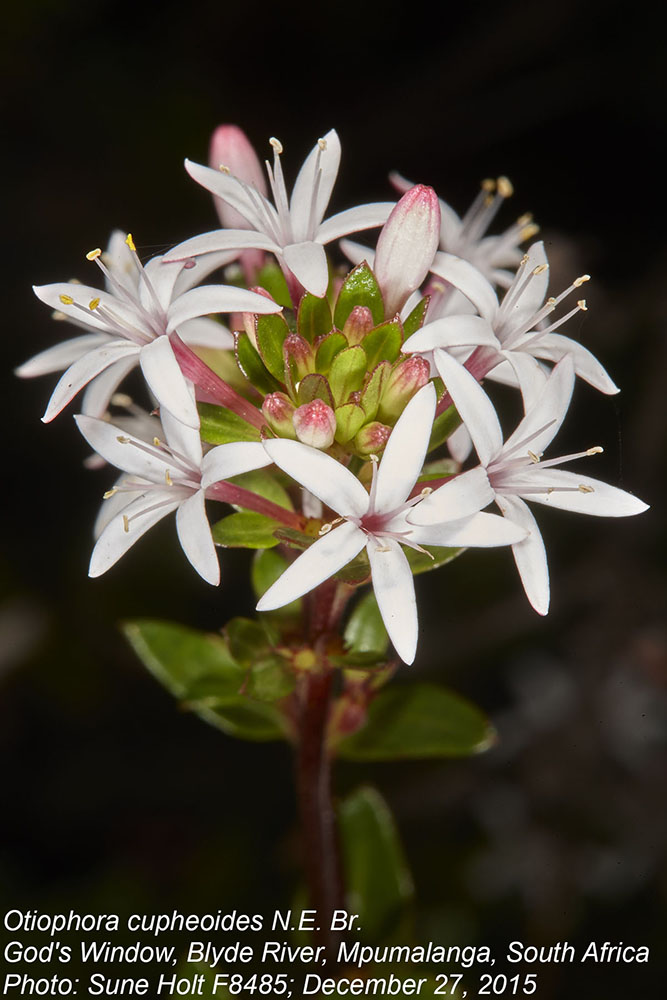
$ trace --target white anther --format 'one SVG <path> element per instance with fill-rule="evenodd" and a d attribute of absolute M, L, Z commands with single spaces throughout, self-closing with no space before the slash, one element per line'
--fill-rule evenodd
<path fill-rule="evenodd" d="M 586 456 L 590 456 L 603 453 L 604 449 L 600 446 L 595 446 L 590 448 L 586 452 Z"/>
<path fill-rule="evenodd" d="M 327 148 L 327 143 L 326 139 L 322 138 L 321 138 L 317 140 L 317 143 L 321 151 L 325 151 Z"/>
<path fill-rule="evenodd" d="M 270 137 L 269 142 L 275 153 L 279 155 L 283 153 L 283 146 L 281 142 L 275 137 Z"/>
<path fill-rule="evenodd" d="M 573 287 L 579 287 L 587 281 L 591 280 L 591 275 L 585 274 L 576 279 L 573 283 Z"/>
<path fill-rule="evenodd" d="M 528 450 L 528 455 L 532 463 L 538 464 L 540 461 L 540 456 L 536 453 L 530 450 Z"/>
<path fill-rule="evenodd" d="M 585 494 L 589 494 L 594 492 L 594 488 L 589 485 L 583 484 L 579 484 L 578 489 L 581 493 Z"/>

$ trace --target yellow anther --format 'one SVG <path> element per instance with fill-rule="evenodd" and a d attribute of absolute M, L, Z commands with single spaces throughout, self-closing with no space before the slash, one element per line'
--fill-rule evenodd
<path fill-rule="evenodd" d="M 501 197 L 506 198 L 511 197 L 514 192 L 513 186 L 509 179 L 505 176 L 502 176 L 497 179 L 497 187 L 498 193 Z"/>
<path fill-rule="evenodd" d="M 431 289 L 435 292 L 443 292 L 447 290 L 447 286 L 445 283 L 438 280 L 433 280 L 431 285 Z"/>
<path fill-rule="evenodd" d="M 169 469 L 165 469 L 165 482 L 167 486 L 172 486 L 173 482 L 170 475 Z"/>
<path fill-rule="evenodd" d="M 58 321 L 66 320 L 68 317 L 63 312 L 55 310 L 52 314 L 52 319 Z"/>
<path fill-rule="evenodd" d="M 590 448 L 586 452 L 586 456 L 590 456 L 603 453 L 604 449 L 600 446 L 595 446 Z"/>
<path fill-rule="evenodd" d="M 328 534 L 332 529 L 332 523 L 326 523 L 321 527 L 319 531 L 319 535 L 322 536 Z"/>
<path fill-rule="evenodd" d="M 553 307 L 556 303 L 556 298 L 554 297 L 549 297 L 546 302 L 546 305 Z"/>
<path fill-rule="evenodd" d="M 103 254 L 101 248 L 96 248 L 85 254 L 87 261 L 94 261 Z"/>
<path fill-rule="evenodd" d="M 129 533 L 129 528 L 130 524 L 129 519 L 127 515 L 123 515 L 123 526 L 125 533 Z"/>
<path fill-rule="evenodd" d="M 132 397 L 124 393 L 118 392 L 111 397 L 111 404 L 118 407 L 129 408 L 133 403 Z"/>
<path fill-rule="evenodd" d="M 128 233 L 125 240 L 126 244 L 132 252 L 136 252 L 136 247 L 131 233 Z"/>
<path fill-rule="evenodd" d="M 576 279 L 573 283 L 573 287 L 579 287 L 583 284 L 591 279 L 591 275 L 585 274 Z"/>
<path fill-rule="evenodd" d="M 528 455 L 532 463 L 538 464 L 540 461 L 540 456 L 536 453 L 530 450 L 527 451 Z"/>
<path fill-rule="evenodd" d="M 521 227 L 529 224 L 533 222 L 533 217 L 532 213 L 528 212 L 520 216 L 517 220 L 517 225 Z"/>
<path fill-rule="evenodd" d="M 495 191 L 496 185 L 496 181 L 490 178 L 482 180 L 481 186 L 482 190 L 490 193 Z"/>
<path fill-rule="evenodd" d="M 547 271 L 549 264 L 543 263 L 534 268 L 532 275 L 539 275 Z"/>
<path fill-rule="evenodd" d="M 317 143 L 321 151 L 325 151 L 327 148 L 327 143 L 326 139 L 322 138 L 321 138 L 317 140 Z"/>
<path fill-rule="evenodd" d="M 94 297 L 96 298 L 91 299 L 89 303 L 89 309 L 92 311 L 96 310 L 100 304 L 100 298 L 98 297 Z"/>
<path fill-rule="evenodd" d="M 269 142 L 273 149 L 276 154 L 280 155 L 283 151 L 283 146 L 281 142 L 275 137 L 270 137 Z"/>
<path fill-rule="evenodd" d="M 218 166 L 218 170 L 223 173 L 228 174 L 232 173 L 231 172 L 230 167 L 224 164 L 220 163 Z"/>
<path fill-rule="evenodd" d="M 577 301 L 577 305 L 581 311 L 587 311 L 588 308 L 585 299 L 582 299 Z"/>
<path fill-rule="evenodd" d="M 160 440 L 157 436 L 153 436 L 153 444 L 156 448 L 161 446 L 161 442 Z"/>
<path fill-rule="evenodd" d="M 430 495 L 433 491 L 433 488 L 429 487 L 424 487 L 420 492 L 422 496 L 426 496 Z"/>
<path fill-rule="evenodd" d="M 105 500 L 109 499 L 117 493 L 117 488 L 114 487 L 103 494 L 103 499 Z"/>
<path fill-rule="evenodd" d="M 579 484 L 578 489 L 581 493 L 585 494 L 589 494 L 594 492 L 594 488 L 589 485 L 583 484 Z"/>
<path fill-rule="evenodd" d="M 539 225 L 532 223 L 525 226 L 522 230 L 520 234 L 520 240 L 524 241 L 529 239 L 540 231 Z"/>
<path fill-rule="evenodd" d="M 71 295 L 65 294 L 61 294 L 59 297 L 60 302 L 65 305 L 70 305 L 74 304 L 74 300 Z"/>
<path fill-rule="evenodd" d="M 126 444 L 130 443 L 130 438 L 126 436 L 120 435 L 116 437 L 117 443 Z"/>

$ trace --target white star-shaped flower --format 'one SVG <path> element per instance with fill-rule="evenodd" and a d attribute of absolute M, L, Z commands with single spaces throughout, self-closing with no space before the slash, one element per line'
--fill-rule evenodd
<path fill-rule="evenodd" d="M 199 433 L 163 411 L 161 418 L 165 441 L 154 438 L 152 443 L 148 443 L 103 420 L 85 415 L 75 417 L 80 431 L 92 448 L 108 462 L 126 473 L 107 494 L 96 524 L 97 541 L 91 557 L 89 575 L 96 578 L 113 566 L 146 531 L 171 512 L 175 511 L 179 541 L 189 561 L 203 579 L 214 585 L 219 583 L 220 569 L 205 510 L 205 497 L 215 483 L 269 465 L 271 461 L 259 442 L 236 442 L 217 446 L 203 455 Z"/>
<path fill-rule="evenodd" d="M 509 439 L 504 443 L 500 425 L 493 405 L 475 378 L 446 353 L 438 350 L 435 354 L 435 362 L 461 417 L 470 433 L 480 461 L 479 466 L 458 476 L 451 485 L 458 483 L 461 490 L 476 489 L 485 478 L 501 512 L 526 529 L 527 536 L 513 545 L 513 554 L 528 600 L 539 614 L 547 614 L 549 604 L 549 578 L 545 548 L 537 523 L 524 500 L 530 500 L 549 506 L 597 516 L 621 517 L 635 515 L 647 509 L 647 505 L 629 493 L 593 478 L 556 468 L 560 464 L 601 452 L 599 447 L 545 461 L 541 460 L 542 453 L 555 436 L 563 421 L 571 399 L 575 377 L 572 359 L 567 356 L 555 366 L 540 397 L 530 409 Z M 424 525 L 438 521 L 447 508 L 449 483 L 436 490 L 408 515 L 409 522 Z"/>
<path fill-rule="evenodd" d="M 76 283 L 56 283 L 33 288 L 39 299 L 57 310 L 57 314 L 91 331 L 46 350 L 19 367 L 16 373 L 24 378 L 66 369 L 50 399 L 42 421 L 49 422 L 88 384 L 82 408 L 87 415 L 102 416 L 122 379 L 139 363 L 148 386 L 163 409 L 191 427 L 199 427 L 197 407 L 172 350 L 170 334 L 176 331 L 192 344 L 203 346 L 234 347 L 230 332 L 206 316 L 211 313 L 245 311 L 260 313 L 280 312 L 281 306 L 264 296 L 227 285 L 191 286 L 230 258 L 229 254 L 214 255 L 200 266 L 192 261 L 166 265 L 161 257 L 154 257 L 145 267 L 140 263 L 131 235 L 125 237 L 125 252 L 120 251 L 117 236 L 107 265 L 103 252 L 97 248 L 86 256 L 97 263 L 105 275 L 108 291 Z"/>
<path fill-rule="evenodd" d="M 333 129 L 317 142 L 301 167 L 289 199 L 281 164 L 282 144 L 276 139 L 270 139 L 274 154 L 273 168 L 267 161 L 266 167 L 274 200 L 274 205 L 252 184 L 232 174 L 223 163 L 218 171 L 186 160 L 186 169 L 197 182 L 237 211 L 248 223 L 249 229 L 218 230 L 194 238 L 174 248 L 165 258 L 174 261 L 220 251 L 239 251 L 252 248 L 273 252 L 281 264 L 306 290 L 321 298 L 327 290 L 329 275 L 324 245 L 347 234 L 383 225 L 393 207 L 393 203 L 373 203 L 349 209 L 324 220 L 339 168 L 341 148 L 337 133 Z"/>
<path fill-rule="evenodd" d="M 384 624 L 400 657 L 408 664 L 414 660 L 418 631 L 416 604 L 412 572 L 401 545 L 419 549 L 423 545 L 461 547 L 512 544 L 525 536 L 524 530 L 494 515 L 478 512 L 494 498 L 488 484 L 480 477 L 480 488 L 462 491 L 456 486 L 449 492 L 449 501 L 437 524 L 422 528 L 407 523 L 406 514 L 422 499 L 421 495 L 409 499 L 423 466 L 435 412 L 436 394 L 432 383 L 422 388 L 408 404 L 391 433 L 380 463 L 374 463 L 370 494 L 347 468 L 323 452 L 298 442 L 278 439 L 264 442 L 265 449 L 277 465 L 338 515 L 333 527 L 297 558 L 260 599 L 257 609 L 264 612 L 285 605 L 331 577 L 366 548 L 370 564 L 372 582 Z"/>

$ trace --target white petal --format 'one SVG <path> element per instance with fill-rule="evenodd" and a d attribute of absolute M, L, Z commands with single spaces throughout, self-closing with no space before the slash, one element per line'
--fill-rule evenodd
<path fill-rule="evenodd" d="M 281 439 L 264 441 L 264 447 L 274 463 L 341 516 L 353 516 L 362 517 L 368 510 L 369 496 L 360 482 L 348 469 L 323 452 L 299 442 Z"/>
<path fill-rule="evenodd" d="M 27 378 L 64 370 L 84 355 L 95 348 L 103 345 L 114 339 L 105 333 L 96 333 L 70 339 L 55 345 L 39 353 L 15 369 L 15 374 L 20 377 Z"/>
<path fill-rule="evenodd" d="M 215 230 L 189 239 L 174 247 L 167 253 L 163 255 L 163 261 L 170 263 L 175 261 L 180 262 L 206 254 L 217 254 L 234 250 L 253 249 L 261 249 L 279 253 L 281 246 L 273 239 L 268 236 L 254 230 Z"/>
<path fill-rule="evenodd" d="M 104 305 L 127 318 L 134 324 L 136 323 L 135 311 L 130 309 L 128 314 L 128 308 L 115 297 L 97 288 L 76 283 L 54 283 L 42 286 L 33 286 L 34 293 L 44 303 L 81 325 L 97 330 L 117 335 L 117 330 L 104 321 L 97 311 L 89 309 L 89 303 L 98 297 Z M 60 295 L 73 299 L 73 304 L 67 304 L 61 301 Z"/>
<path fill-rule="evenodd" d="M 503 323 L 507 324 L 516 329 L 530 320 L 541 307 L 546 296 L 549 279 L 549 266 L 542 241 L 538 241 L 529 248 L 525 265 L 518 272 L 501 305 L 503 313 Z M 514 298 L 514 286 L 522 286 L 523 290 Z M 537 269 L 541 269 L 538 274 L 532 273 Z M 511 305 L 507 305 L 509 298 L 512 298 Z"/>
<path fill-rule="evenodd" d="M 536 341 L 530 349 L 536 357 L 553 362 L 557 362 L 566 355 L 570 355 L 574 363 L 575 373 L 595 388 L 606 394 L 615 394 L 620 391 L 603 367 L 593 354 L 577 342 L 560 334 L 548 334 Z"/>
<path fill-rule="evenodd" d="M 481 463 L 486 467 L 501 450 L 503 441 L 501 427 L 494 407 L 487 395 L 472 374 L 448 354 L 439 350 L 434 353 L 434 362 L 450 396 L 455 404 L 456 408 L 471 436 Z"/>
<path fill-rule="evenodd" d="M 253 187 L 241 181 L 231 174 L 200 165 L 186 159 L 185 164 L 186 170 L 194 180 L 235 209 L 254 227 L 261 232 L 265 232 L 267 223 L 272 222 L 278 225 L 278 216 L 274 208 L 264 196 Z"/>
<path fill-rule="evenodd" d="M 92 554 L 88 573 L 92 577 L 100 576 L 118 561 L 139 538 L 155 524 L 178 507 L 182 500 L 180 495 L 162 506 L 155 508 L 155 504 L 166 498 L 166 490 L 162 491 L 151 490 L 149 493 L 132 502 L 108 524 L 100 536 Z M 128 525 L 129 530 L 125 531 L 126 518 L 132 518 Z"/>
<path fill-rule="evenodd" d="M 409 495 L 421 471 L 427 450 L 436 407 L 436 392 L 432 383 L 428 383 L 415 394 L 401 415 L 390 435 L 377 471 L 375 509 L 380 512 L 389 513 L 405 501 Z"/>
<path fill-rule="evenodd" d="M 257 611 L 269 611 L 287 604 L 313 589 L 336 573 L 357 556 L 364 547 L 367 536 L 353 524 L 346 522 L 320 538 L 297 558 L 265 593 L 257 604 Z"/>
<path fill-rule="evenodd" d="M 50 399 L 42 421 L 49 422 L 65 407 L 84 386 L 103 371 L 116 363 L 129 357 L 138 355 L 140 349 L 135 345 L 124 340 L 110 340 L 103 345 L 88 352 L 66 370 L 57 384 Z"/>
<path fill-rule="evenodd" d="M 625 491 L 584 474 L 576 473 L 556 468 L 543 468 L 535 465 L 528 468 L 524 481 L 530 484 L 531 492 L 517 491 L 527 499 L 557 508 L 595 516 L 618 517 L 636 515 L 648 509 L 648 505 L 633 495 Z M 592 492 L 582 491 L 578 488 L 582 485 L 587 488 L 591 488 Z M 543 489 L 544 493 L 533 493 L 532 489 Z"/>
<path fill-rule="evenodd" d="M 473 446 L 471 437 L 465 425 L 461 424 L 448 438 L 446 443 L 451 456 L 460 464 L 466 461 L 470 454 Z"/>
<path fill-rule="evenodd" d="M 173 302 L 169 309 L 167 331 L 172 333 L 179 324 L 191 319 L 213 313 L 240 312 L 252 312 L 262 314 L 278 313 L 283 308 L 271 299 L 250 290 L 224 285 L 206 285 L 186 292 Z"/>
<path fill-rule="evenodd" d="M 273 461 L 266 451 L 262 442 L 232 442 L 214 447 L 205 456 L 202 462 L 202 487 L 207 488 L 218 481 L 227 480 L 243 473 L 266 467 Z"/>
<path fill-rule="evenodd" d="M 415 527 L 408 539 L 419 544 L 453 547 L 493 547 L 517 543 L 526 537 L 525 529 L 509 520 L 494 514 L 486 513 L 477 513 L 461 521 Z"/>
<path fill-rule="evenodd" d="M 179 335 L 185 344 L 192 347 L 200 347 L 229 350 L 234 348 L 234 337 L 226 326 L 212 319 L 205 317 L 197 317 L 180 324 Z"/>
<path fill-rule="evenodd" d="M 347 234 L 381 226 L 385 223 L 395 204 L 391 201 L 381 203 L 370 203 L 346 210 L 331 217 L 323 222 L 316 234 L 316 238 L 321 244 L 326 244 Z"/>
<path fill-rule="evenodd" d="M 437 489 L 408 512 L 407 519 L 410 524 L 424 525 L 459 520 L 478 512 L 494 500 L 496 494 L 490 484 L 484 466 L 480 466 L 457 476 Z"/>
<path fill-rule="evenodd" d="M 175 285 L 178 278 L 184 267 L 184 261 L 165 263 L 161 255 L 151 259 L 145 266 L 145 272 L 151 287 L 163 310 L 167 310 L 172 299 Z M 143 279 L 139 286 L 139 294 L 142 304 L 150 310 L 155 310 L 154 296 Z"/>
<path fill-rule="evenodd" d="M 571 359 L 566 356 L 552 371 L 537 400 L 505 444 L 503 450 L 503 455 L 509 454 L 523 442 L 527 441 L 526 447 L 536 453 L 543 452 L 556 435 L 566 415 L 571 399 L 574 386 L 574 371 Z"/>
<path fill-rule="evenodd" d="M 174 452 L 186 458 L 196 470 L 202 465 L 202 445 L 199 428 L 188 426 L 163 407 L 160 412 L 160 418 L 166 442 Z M 195 406 L 195 395 L 193 385 L 186 380 L 185 384 L 193 406 Z"/>
<path fill-rule="evenodd" d="M 208 253 L 188 262 L 190 266 L 183 266 L 178 276 L 174 286 L 172 298 L 175 298 L 199 284 L 212 273 L 216 270 L 234 261 L 239 255 L 240 251 L 233 249 Z"/>
<path fill-rule="evenodd" d="M 404 342 L 402 349 L 403 353 L 428 351 L 438 348 L 446 349 L 461 346 L 487 346 L 499 349 L 500 345 L 490 324 L 481 317 L 470 315 L 457 315 L 444 317 L 427 323 Z"/>
<path fill-rule="evenodd" d="M 446 253 L 438 253 L 431 268 L 432 272 L 452 284 L 464 294 L 476 307 L 481 316 L 493 323 L 498 307 L 498 300 L 492 286 L 480 271 L 470 263 L 462 258 Z"/>
<path fill-rule="evenodd" d="M 302 165 L 294 186 L 290 202 L 290 214 L 294 238 L 298 240 L 308 240 L 313 238 L 327 208 L 338 172 L 341 154 L 340 140 L 335 130 L 330 130 L 323 138 L 326 146 L 323 150 L 317 143 Z"/>
<path fill-rule="evenodd" d="M 365 260 L 371 269 L 374 267 L 375 251 L 361 244 L 346 239 L 342 239 L 339 244 L 341 251 L 351 262 L 355 267 Z"/>
<path fill-rule="evenodd" d="M 138 355 L 132 355 L 129 359 L 118 361 L 90 382 L 87 387 L 82 398 L 81 405 L 82 413 L 95 417 L 100 417 L 107 411 L 111 398 L 122 381 L 136 366 L 138 359 Z"/>
<path fill-rule="evenodd" d="M 175 357 L 168 336 L 159 336 L 151 343 L 142 348 L 139 358 L 142 372 L 150 389 L 162 407 L 172 413 L 174 417 L 191 427 L 200 427 L 199 416 L 192 393 Z"/>
<path fill-rule="evenodd" d="M 512 546 L 512 550 L 516 565 L 519 572 L 526 595 L 532 606 L 540 615 L 547 615 L 550 599 L 549 577 L 546 551 L 538 525 L 526 504 L 520 498 L 503 496 L 498 498 L 498 507 L 514 522 L 524 527 L 528 534 L 526 538 Z"/>
<path fill-rule="evenodd" d="M 367 550 L 371 567 L 373 588 L 380 612 L 389 637 L 401 659 L 407 664 L 411 664 L 415 658 L 418 634 L 418 623 L 413 576 L 407 559 L 399 544 L 393 539 L 384 538 L 378 539 L 370 537 L 367 544 Z"/>
<path fill-rule="evenodd" d="M 76 415 L 75 419 L 80 432 L 96 453 L 102 456 L 106 461 L 127 473 L 139 476 L 152 482 L 160 484 L 165 482 L 165 472 L 173 466 L 166 455 L 163 459 L 151 448 L 147 451 L 146 442 L 111 424 L 107 421 L 84 415 Z"/>
<path fill-rule="evenodd" d="M 548 376 L 543 367 L 536 359 L 529 354 L 518 350 L 502 352 L 515 373 L 522 395 L 524 412 L 528 412 L 533 406 L 537 405 L 546 386 Z M 488 376 L 493 378 L 493 372 Z"/>
<path fill-rule="evenodd" d="M 178 537 L 184 552 L 192 566 L 206 582 L 216 586 L 220 581 L 220 570 L 217 556 L 205 510 L 204 491 L 200 489 L 178 506 L 176 518 Z"/>
<path fill-rule="evenodd" d="M 316 296 L 321 298 L 326 294 L 329 278 L 326 254 L 321 243 L 308 242 L 290 244 L 285 247 L 282 256 L 285 264 L 307 291 Z"/>
<path fill-rule="evenodd" d="M 105 498 L 102 503 L 95 522 L 93 532 L 93 537 L 97 540 L 111 520 L 126 508 L 131 503 L 136 499 L 144 495 L 146 489 L 139 489 L 134 491 L 125 491 L 113 493 Z M 113 486 L 118 487 L 123 485 L 126 480 L 125 475 L 122 475 Z"/>

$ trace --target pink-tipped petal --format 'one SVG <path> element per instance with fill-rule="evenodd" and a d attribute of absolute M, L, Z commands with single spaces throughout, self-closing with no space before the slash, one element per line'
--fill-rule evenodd
<path fill-rule="evenodd" d="M 403 195 L 389 216 L 379 236 L 375 256 L 375 274 L 383 294 L 386 314 L 391 316 L 401 309 L 408 296 L 420 286 L 429 270 L 438 247 L 440 219 L 440 211 L 437 196 L 432 188 L 417 184 Z"/>

